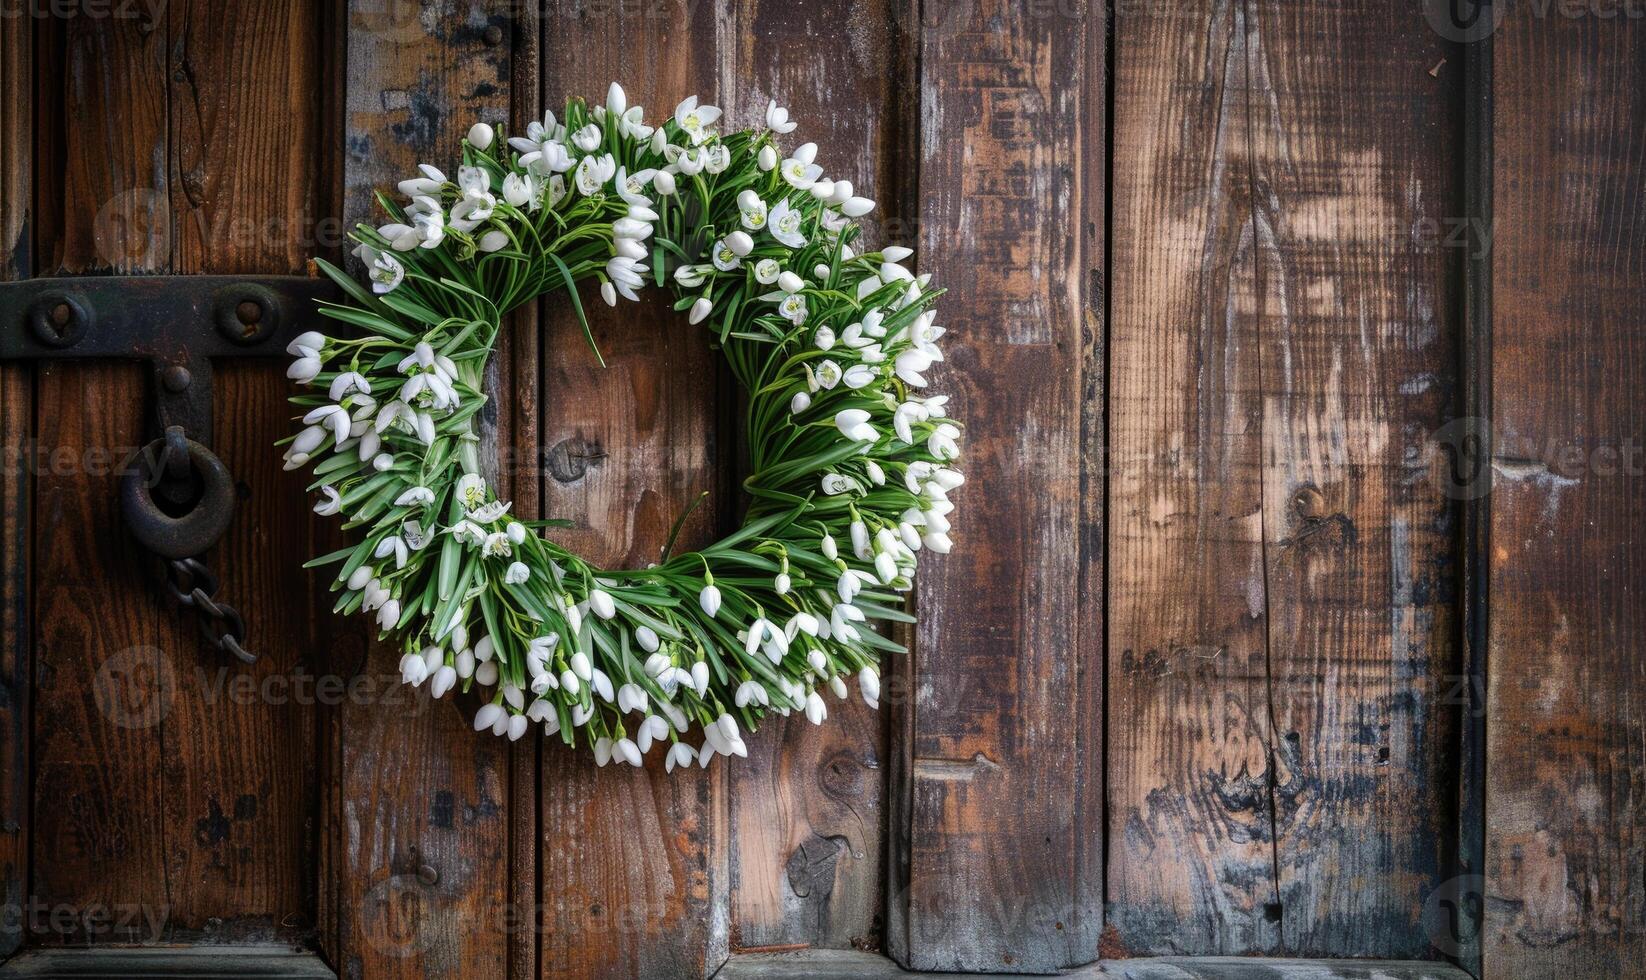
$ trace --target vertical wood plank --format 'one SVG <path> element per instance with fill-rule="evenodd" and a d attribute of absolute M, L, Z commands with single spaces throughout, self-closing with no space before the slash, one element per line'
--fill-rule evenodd
<path fill-rule="evenodd" d="M 1133 953 L 1285 953 L 1302 956 L 1432 955 L 1421 909 L 1444 875 L 1455 787 L 1448 760 L 1455 735 L 1444 699 L 1454 660 L 1455 505 L 1425 468 L 1438 464 L 1457 354 L 1451 223 L 1463 213 L 1447 137 L 1456 133 L 1460 73 L 1418 12 L 1246 1 L 1187 11 L 1155 9 L 1119 17 L 1115 182 L 1116 222 L 1113 416 L 1110 889 L 1116 941 Z"/>
<path fill-rule="evenodd" d="M 54 815 L 33 833 L 33 892 L 41 902 L 81 909 L 97 904 L 125 907 L 165 925 L 173 898 L 165 873 L 168 848 L 191 845 L 166 820 L 160 779 L 166 756 L 166 719 L 198 645 L 194 626 L 167 609 L 151 586 L 151 564 L 122 526 L 116 491 L 123 457 L 144 443 L 145 373 L 134 365 L 54 363 L 37 368 L 36 428 L 41 448 L 59 462 L 36 473 L 35 492 L 35 812 Z M 34 118 L 46 121 L 35 146 L 41 179 L 34 192 L 38 272 L 169 272 L 172 236 L 166 119 L 168 30 L 162 20 L 64 18 L 34 22 L 40 101 Z M 109 938 L 144 939 L 135 929 Z"/>
<path fill-rule="evenodd" d="M 204 930 L 220 919 L 242 918 L 241 927 L 261 931 L 312 925 L 314 913 L 310 826 L 315 802 L 315 693 L 295 679 L 313 677 L 321 667 L 305 600 L 310 518 L 302 473 L 284 473 L 273 445 L 289 433 L 288 384 L 280 363 L 223 361 L 214 368 L 214 447 L 242 489 L 233 524 L 212 557 L 227 601 L 244 612 L 257 663 L 247 668 L 209 648 L 174 660 L 188 675 L 165 722 L 164 817 L 173 832 L 165 858 L 175 924 Z M 194 1 L 170 3 L 167 53 L 173 270 L 178 273 L 301 274 L 324 215 L 335 203 L 314 176 L 331 146 L 321 127 L 321 58 L 317 3 L 280 0 L 240 0 L 231 4 Z"/>
<path fill-rule="evenodd" d="M 1646 34 L 1639 19 L 1537 16 L 1517 7 L 1493 35 L 1495 91 L 1491 549 L 1484 970 L 1491 977 L 1633 975 L 1645 956 L 1646 778 L 1640 698 L 1646 687 L 1646 617 L 1642 611 L 1645 419 L 1639 396 L 1646 381 L 1646 326 L 1638 295 L 1646 256 Z"/>
<path fill-rule="evenodd" d="M 908 767 L 907 885 L 890 948 L 912 969 L 1046 971 L 1096 958 L 1092 921 L 1100 917 L 1087 836 L 1102 833 L 1095 816 L 1078 805 L 1102 750 L 1080 713 L 1102 711 L 1100 672 L 1082 668 L 1082 631 L 1101 629 L 1102 610 L 1082 608 L 1080 585 L 1086 567 L 1102 558 L 1080 546 L 1091 514 L 1082 495 L 1081 454 L 1088 375 L 1101 367 L 1084 361 L 1089 311 L 1101 301 L 1090 284 L 1104 257 L 1078 223 L 1101 219 L 1103 155 L 1088 148 L 1102 142 L 1104 101 L 1090 75 L 1104 58 L 1104 14 L 1100 5 L 982 2 L 929 9 L 921 31 L 920 269 L 949 291 L 938 307 L 949 328 L 948 369 L 937 382 L 967 423 L 965 533 L 961 548 L 922 570 L 914 668 L 913 732 Z"/>
<path fill-rule="evenodd" d="M 30 645 L 30 516 L 33 428 L 33 371 L 24 365 L 0 365 L 0 442 L 4 447 L 0 472 L 0 907 L 20 910 L 28 893 L 32 772 L 30 753 L 31 652 Z M 32 272 L 33 73 L 32 28 L 16 25 L 0 35 L 0 281 L 27 278 Z M 26 938 L 26 925 L 16 916 L 0 924 L 0 959 L 12 954 Z"/>
<path fill-rule="evenodd" d="M 337 928 L 341 975 L 377 977 L 505 975 L 510 941 L 509 750 L 504 741 L 476 737 L 468 723 L 474 706 L 451 699 L 433 702 L 381 697 L 368 703 L 344 702 L 339 713 L 340 769 Z M 507 4 L 490 0 L 453 5 L 406 4 L 356 0 L 348 12 L 344 185 L 345 223 L 379 220 L 372 197 L 375 188 L 391 188 L 420 162 L 432 162 L 450 172 L 464 134 L 474 121 L 503 122 L 510 115 L 510 21 Z M 394 652 L 373 644 L 361 670 L 380 680 L 393 672 Z"/>
<path fill-rule="evenodd" d="M 815 727 L 801 718 L 770 717 L 749 745 L 749 758 L 730 765 L 732 944 L 739 948 L 809 946 L 881 949 L 882 857 L 881 837 L 886 715 L 854 699 L 831 703 L 829 723 Z M 839 11 L 828 5 L 742 0 L 735 4 L 736 67 L 723 82 L 737 127 L 762 126 L 769 99 L 785 106 L 801 128 L 780 140 L 789 148 L 810 140 L 820 146 L 819 162 L 830 176 L 850 179 L 857 193 L 880 203 L 866 232 L 867 247 L 912 243 L 913 199 L 905 136 L 918 126 L 918 108 L 910 82 L 914 15 L 901 0 L 877 0 L 854 6 L 855 32 L 838 31 Z"/>
<path fill-rule="evenodd" d="M 542 516 L 574 520 L 555 537 L 597 565 L 631 567 L 655 561 L 676 518 L 705 490 L 714 496 L 685 523 L 677 548 L 701 547 L 718 537 L 723 441 L 716 435 L 718 362 L 703 331 L 689 327 L 656 290 L 641 302 L 611 310 L 598 301 L 584 304 L 608 368 L 599 369 L 563 296 L 547 296 L 543 312 L 540 450 L 543 462 Z M 543 749 L 540 847 L 545 915 L 539 965 L 546 976 L 707 976 L 726 955 L 724 764 L 667 775 L 656 761 L 644 768 L 592 766 L 585 746 L 573 751 L 551 738 Z M 649 119 L 660 119 L 688 94 L 721 105 L 715 74 L 720 5 L 667 0 L 648 4 L 548 3 L 542 19 L 543 87 L 541 108 L 559 111 L 569 95 L 600 102 L 613 79 L 624 85 L 630 105 L 644 105 Z"/>
<path fill-rule="evenodd" d="M 1433 955 L 1422 917 L 1425 902 L 1447 876 L 1455 792 L 1455 727 L 1445 702 L 1456 670 L 1457 509 L 1444 481 L 1429 476 L 1450 462 L 1439 445 L 1455 391 L 1462 200 L 1456 177 L 1462 64 L 1416 8 L 1248 1 L 1250 222 L 1256 281 L 1250 316 L 1261 364 L 1263 534 L 1274 733 L 1270 758 L 1283 951 L 1292 956 L 1407 958 Z"/>

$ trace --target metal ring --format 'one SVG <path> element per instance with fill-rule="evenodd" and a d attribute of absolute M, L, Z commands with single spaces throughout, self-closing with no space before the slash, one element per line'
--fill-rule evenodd
<path fill-rule="evenodd" d="M 203 554 L 220 538 L 232 520 L 236 497 L 233 480 L 225 465 L 207 447 L 188 439 L 187 444 L 190 465 L 202 480 L 202 496 L 187 514 L 175 518 L 159 510 L 151 493 L 151 477 L 140 463 L 133 465 L 124 476 L 122 483 L 122 511 L 134 537 L 149 550 L 165 558 L 182 559 Z M 144 449 L 138 458 L 142 460 L 158 460 L 165 440 L 157 440 Z"/>

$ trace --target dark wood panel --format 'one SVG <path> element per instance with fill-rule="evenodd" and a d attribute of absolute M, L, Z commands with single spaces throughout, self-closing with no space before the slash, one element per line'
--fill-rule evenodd
<path fill-rule="evenodd" d="M 1267 616 L 1263 558 L 1261 418 L 1256 339 L 1250 317 L 1254 288 L 1249 180 L 1242 161 L 1250 124 L 1246 94 L 1249 34 L 1243 4 L 1129 7 L 1116 16 L 1111 329 L 1110 429 L 1109 528 L 1109 910 L 1112 942 L 1132 953 L 1266 952 L 1279 948 L 1279 928 L 1265 913 L 1276 895 L 1269 765 L 1269 701 L 1265 656 Z"/>
<path fill-rule="evenodd" d="M 334 812 L 335 861 L 322 880 L 335 881 L 336 955 L 340 974 L 373 978 L 452 975 L 501 976 L 506 972 L 511 930 L 520 926 L 510 905 L 509 748 L 505 740 L 476 736 L 469 723 L 476 705 L 457 697 L 439 701 L 375 698 L 341 704 L 335 737 L 340 755 Z M 348 6 L 344 129 L 343 214 L 349 224 L 381 218 L 370 201 L 375 188 L 392 188 L 422 161 L 452 172 L 462 137 L 475 121 L 506 122 L 510 112 L 510 4 L 494 2 L 437 7 L 361 0 Z M 372 644 L 358 669 L 379 683 L 395 675 L 395 651 Z"/>
<path fill-rule="evenodd" d="M 1455 508 L 1437 474 L 1456 364 L 1455 257 L 1447 251 L 1462 204 L 1448 138 L 1458 132 L 1459 65 L 1446 72 L 1447 47 L 1416 11 L 1250 2 L 1189 10 L 1159 8 L 1120 17 L 1117 62 L 1115 303 L 1111 577 L 1111 887 L 1116 941 L 1134 952 L 1432 956 L 1421 911 L 1446 872 L 1455 786 L 1447 679 L 1455 673 Z"/>
<path fill-rule="evenodd" d="M 964 534 L 956 551 L 922 568 L 913 677 L 913 728 L 905 777 L 907 831 L 893 831 L 895 875 L 888 949 L 908 966 L 924 969 L 1045 971 L 1096 957 L 1099 812 L 1085 805 L 1091 780 L 1100 780 L 1101 745 L 1093 724 L 1102 712 L 1101 681 L 1088 631 L 1101 631 L 1102 612 L 1082 603 L 1081 579 L 1102 557 L 1086 545 L 1094 518 L 1081 484 L 1089 375 L 1102 367 L 1085 361 L 1103 254 L 1094 229 L 1102 226 L 1104 15 L 1097 5 L 982 2 L 930 10 L 921 28 L 920 269 L 949 291 L 938 306 L 947 327 L 947 366 L 934 383 L 966 422 Z"/>
<path fill-rule="evenodd" d="M 171 899 L 164 874 L 170 849 L 192 846 L 186 831 L 167 822 L 160 779 L 166 755 L 166 716 L 180 695 L 178 677 L 190 678 L 199 651 L 193 625 L 167 608 L 152 586 L 153 566 L 122 527 L 117 501 L 119 458 L 144 442 L 144 373 L 134 365 L 58 363 L 39 367 L 35 426 L 41 446 L 64 464 L 42 468 L 35 476 L 34 810 L 53 817 L 34 828 L 32 895 L 44 903 L 82 909 L 101 904 L 134 911 L 133 926 L 102 939 L 141 939 L 153 922 L 164 928 Z M 43 179 L 34 190 L 38 272 L 170 271 L 171 217 L 166 119 L 168 38 L 165 22 L 69 18 L 34 22 L 39 100 L 34 118 L 46 121 L 35 147 Z"/>
<path fill-rule="evenodd" d="M 675 520 L 705 490 L 715 495 L 684 524 L 677 548 L 692 548 L 715 540 L 725 492 L 716 354 L 708 349 L 707 336 L 670 309 L 662 291 L 651 291 L 642 303 L 609 309 L 597 300 L 585 301 L 594 335 L 609 367 L 599 368 L 563 295 L 549 295 L 543 303 L 541 415 L 535 448 L 542 454 L 542 515 L 577 522 L 554 536 L 596 564 L 631 567 L 656 560 Z M 539 961 L 545 976 L 705 976 L 724 958 L 727 940 L 725 758 L 704 769 L 666 774 L 655 751 L 645 769 L 593 766 L 586 745 L 572 750 L 553 738 L 543 748 L 540 854 L 545 915 Z M 665 117 L 688 94 L 719 105 L 716 46 L 723 13 L 718 3 L 671 1 L 646 5 L 549 3 L 542 18 L 543 88 L 541 107 L 560 113 L 568 95 L 603 102 L 609 83 L 616 79 L 653 122 Z"/>
<path fill-rule="evenodd" d="M 1455 730 L 1447 703 L 1456 669 L 1457 510 L 1440 475 L 1450 461 L 1442 450 L 1458 359 L 1457 231 L 1462 202 L 1455 174 L 1462 64 L 1415 6 L 1248 2 L 1250 242 L 1256 308 L 1238 309 L 1260 360 L 1263 544 L 1274 737 L 1270 762 L 1280 899 L 1281 947 L 1288 956 L 1434 956 L 1422 916 L 1426 901 L 1446 878 L 1455 796 Z"/>
<path fill-rule="evenodd" d="M 1120 980 L 1369 980 L 1468 980 L 1470 975 L 1454 966 L 1419 961 L 1262 959 L 1241 957 L 1206 957 L 1202 958 L 1145 958 L 1106 960 L 1060 974 L 1070 980 L 1098 980 L 1105 977 Z M 784 954 L 748 954 L 732 957 L 715 980 L 900 980 L 918 978 L 937 980 L 981 980 L 985 977 L 1015 980 L 1028 974 L 969 974 L 916 972 L 904 970 L 888 959 L 864 953 L 832 950 L 819 950 Z"/>
<path fill-rule="evenodd" d="M 296 679 L 314 677 L 320 668 L 302 564 L 312 552 L 304 475 L 284 472 L 273 444 L 290 433 L 283 364 L 266 360 L 218 364 L 214 371 L 214 446 L 241 488 L 233 524 L 210 558 L 224 585 L 220 595 L 246 616 L 248 648 L 260 656 L 250 668 L 191 640 L 177 666 L 189 672 L 164 723 L 163 816 L 177 841 L 168 840 L 165 869 L 174 920 L 183 929 L 211 929 L 214 920 L 240 917 L 263 930 L 306 928 L 313 924 L 312 820 L 315 803 L 315 696 Z M 300 274 L 313 248 L 317 217 L 335 209 L 335 200 L 315 177 L 332 146 L 323 128 L 319 4 L 308 0 L 245 0 L 231 4 L 194 0 L 168 6 L 168 106 L 172 271 L 180 273 Z"/>
<path fill-rule="evenodd" d="M 1534 17 L 1517 7 L 1494 34 L 1495 119 L 1490 623 L 1484 969 L 1491 977 L 1635 975 L 1646 953 L 1646 765 L 1640 697 L 1646 686 L 1646 618 L 1642 604 L 1646 420 L 1639 403 L 1646 378 L 1646 319 L 1638 296 L 1646 257 L 1646 26 L 1633 19 Z"/>
<path fill-rule="evenodd" d="M 769 717 L 749 744 L 749 756 L 729 766 L 732 846 L 730 891 L 733 947 L 753 948 L 802 944 L 824 947 L 881 948 L 882 802 L 886 776 L 884 715 L 855 698 L 831 699 L 828 723 L 814 727 L 802 717 Z M 855 6 L 858 31 L 838 31 L 839 11 L 828 5 L 742 0 L 734 5 L 735 70 L 723 83 L 734 125 L 760 127 L 770 99 L 786 107 L 800 128 L 779 140 L 790 149 L 810 140 L 820 146 L 818 160 L 829 176 L 852 180 L 856 192 L 880 204 L 866 230 L 866 245 L 912 244 L 914 168 L 906 166 L 919 119 L 912 81 L 916 15 L 903 0 L 877 0 Z"/>
<path fill-rule="evenodd" d="M 4 448 L 0 468 L 0 905 L 21 909 L 28 890 L 32 790 L 30 760 L 30 719 L 32 651 L 30 645 L 29 598 L 33 413 L 33 371 L 25 365 L 0 365 L 0 441 Z M 27 278 L 32 272 L 33 75 L 32 30 L 14 27 L 0 35 L 0 281 Z M 0 958 L 11 954 L 26 937 L 27 926 L 21 917 L 11 917 L 0 925 Z"/>

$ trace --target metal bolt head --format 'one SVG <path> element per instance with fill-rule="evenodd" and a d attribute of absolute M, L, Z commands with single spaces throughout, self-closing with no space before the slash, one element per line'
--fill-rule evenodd
<path fill-rule="evenodd" d="M 439 876 L 438 871 L 431 865 L 426 863 L 419 866 L 417 873 L 418 880 L 423 884 L 432 886 L 437 883 Z"/>
<path fill-rule="evenodd" d="M 192 384 L 192 376 L 188 369 L 181 365 L 169 365 L 161 371 L 161 381 L 166 390 L 173 393 L 180 393 L 186 390 Z"/>
<path fill-rule="evenodd" d="M 258 323 L 262 317 L 262 307 L 257 301 L 247 299 L 239 303 L 236 308 L 236 315 L 240 323 L 250 327 Z"/>
<path fill-rule="evenodd" d="M 41 297 L 29 310 L 29 325 L 36 340 L 52 349 L 63 349 L 74 347 L 82 338 L 93 321 L 86 304 L 75 292 L 52 292 Z"/>
<path fill-rule="evenodd" d="M 281 314 L 279 297 L 270 290 L 256 283 L 231 283 L 216 294 L 214 305 L 214 320 L 219 334 L 236 346 L 252 346 L 271 339 L 280 330 Z"/>

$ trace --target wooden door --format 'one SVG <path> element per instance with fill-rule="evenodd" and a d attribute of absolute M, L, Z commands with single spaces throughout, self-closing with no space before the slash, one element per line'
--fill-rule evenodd
<path fill-rule="evenodd" d="M 750 758 L 684 774 L 594 765 L 559 745 L 475 736 L 468 706 L 402 694 L 391 653 L 342 620 L 301 562 L 336 545 L 273 447 L 291 424 L 278 363 L 224 360 L 215 372 L 215 446 L 238 480 L 239 512 L 210 559 L 261 658 L 245 668 L 203 646 L 121 524 L 110 461 L 146 439 L 142 368 L 114 362 L 0 364 L 0 865 L 0 969 L 37 969 L 41 950 L 162 951 L 164 970 L 269 969 L 273 975 L 542 977 L 893 976 L 893 969 L 1041 973 L 1088 964 L 1090 976 L 1234 976 L 1255 957 L 1284 977 L 1365 970 L 1283 960 L 1375 960 L 1387 976 L 1630 975 L 1646 930 L 1639 719 L 1631 709 L 1640 671 L 1640 282 L 1646 27 L 1590 4 L 1465 18 L 1455 4 L 1260 0 L 1098 4 L 1093 0 L 68 0 L 0 9 L 0 279 L 101 274 L 304 274 L 310 256 L 345 261 L 344 229 L 374 216 L 371 196 L 424 162 L 444 165 L 473 121 L 523 123 L 617 78 L 655 116 L 695 93 L 747 126 L 778 99 L 835 171 L 880 203 L 869 239 L 916 245 L 953 341 L 941 382 L 967 423 L 968 475 L 955 551 L 922 576 L 910 656 L 887 666 L 881 712 L 841 702 L 822 728 L 776 718 L 749 740 Z M 494 368 L 485 447 L 518 511 L 572 519 L 562 539 L 599 562 L 646 563 L 700 492 L 682 540 L 709 542 L 737 522 L 737 393 L 702 337 L 659 302 L 593 315 L 603 371 L 559 296 L 516 314 Z"/>

